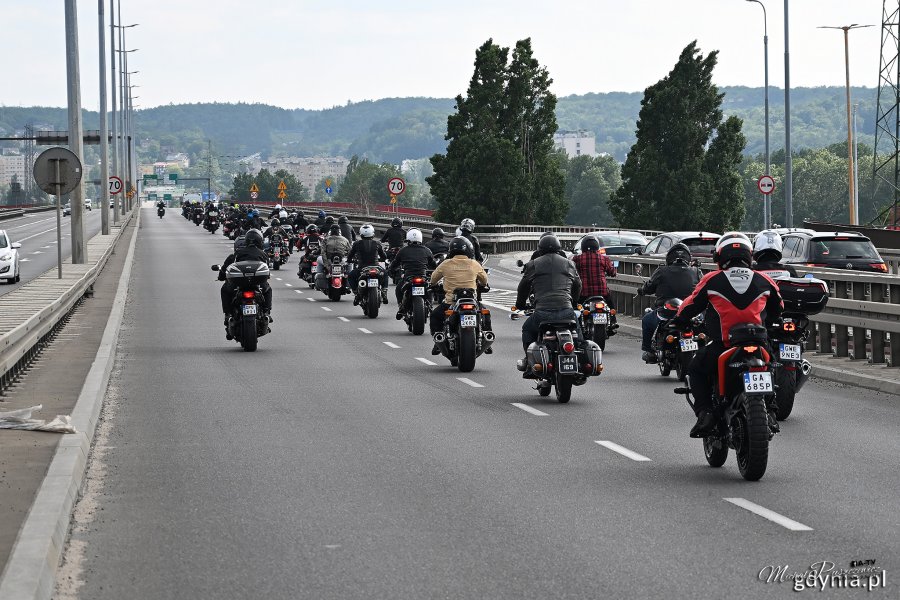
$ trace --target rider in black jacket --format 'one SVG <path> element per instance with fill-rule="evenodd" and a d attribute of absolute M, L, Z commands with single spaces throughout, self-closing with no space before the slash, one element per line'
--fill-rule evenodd
<path fill-rule="evenodd" d="M 407 235 L 406 231 L 402 226 L 402 221 L 398 218 L 394 218 L 391 223 L 391 227 L 386 230 L 381 240 L 382 243 L 387 243 L 390 248 L 402 248 Z"/>
<path fill-rule="evenodd" d="M 480 244 L 478 238 L 473 233 L 475 227 L 475 223 L 471 218 L 466 218 L 462 220 L 459 228 L 461 236 L 469 240 L 473 246 L 474 252 L 474 258 L 480 263 L 484 263 L 484 258 L 480 250 Z"/>
<path fill-rule="evenodd" d="M 350 225 L 346 216 L 339 216 L 338 222 L 341 231 L 341 235 L 347 239 L 352 242 L 356 241 L 356 233 Z"/>
<path fill-rule="evenodd" d="M 402 266 L 403 281 L 395 287 L 398 306 L 397 320 L 402 320 L 405 313 L 403 305 L 403 297 L 410 278 L 416 276 L 425 277 L 428 268 L 437 268 L 432 252 L 422 244 L 422 232 L 418 229 L 412 227 L 407 234 L 406 238 L 409 244 L 398 252 L 388 268 L 388 273 L 393 273 Z"/>
<path fill-rule="evenodd" d="M 356 263 L 347 277 L 351 288 L 355 292 L 357 288 L 360 270 L 365 267 L 375 266 L 386 260 L 386 254 L 381 244 L 374 239 L 375 231 L 371 224 L 367 223 L 360 227 L 360 239 L 354 242 L 347 256 L 347 263 Z M 387 304 L 387 270 L 381 275 L 381 286 L 382 302 Z M 354 299 L 354 305 L 358 301 Z"/>
<path fill-rule="evenodd" d="M 225 316 L 225 322 L 226 328 L 231 312 L 231 303 L 237 286 L 226 279 L 226 270 L 233 262 L 248 261 L 268 262 L 268 257 L 262 248 L 263 244 L 263 238 L 261 233 L 255 229 L 247 232 L 244 239 L 245 245 L 229 255 L 221 266 L 219 271 L 218 280 L 224 281 L 221 290 L 221 299 L 223 312 Z M 272 289 L 266 281 L 262 286 L 264 298 L 264 309 L 269 317 L 269 322 L 272 322 L 271 314 L 272 302 Z"/>
<path fill-rule="evenodd" d="M 691 294 L 701 278 L 701 273 L 698 268 L 691 266 L 691 254 L 689 249 L 684 243 L 676 243 L 666 254 L 666 266 L 657 269 L 646 283 L 637 291 L 638 295 L 656 295 L 655 307 L 659 308 L 668 300 L 675 298 L 683 300 Z M 656 363 L 656 356 L 652 349 L 652 342 L 653 336 L 659 323 L 659 318 L 656 310 L 651 310 L 642 316 L 642 359 L 649 364 Z"/>
<path fill-rule="evenodd" d="M 445 239 L 445 234 L 442 228 L 435 228 L 432 232 L 432 239 L 424 245 L 435 255 L 440 254 L 446 255 L 449 251 L 449 243 Z"/>

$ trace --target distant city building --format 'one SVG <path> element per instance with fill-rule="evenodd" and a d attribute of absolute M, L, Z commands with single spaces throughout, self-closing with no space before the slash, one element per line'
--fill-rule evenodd
<path fill-rule="evenodd" d="M 8 186 L 12 180 L 13 176 L 17 176 L 18 182 L 24 185 L 25 169 L 25 155 L 8 153 L 4 152 L 0 157 L 0 186 Z"/>
<path fill-rule="evenodd" d="M 595 138 L 594 134 L 584 130 L 572 131 L 561 131 L 554 134 L 553 140 L 555 148 L 564 150 L 569 158 L 584 155 L 592 157 L 597 156 L 595 145 Z"/>
<path fill-rule="evenodd" d="M 261 161 L 259 169 L 266 169 L 272 173 L 282 169 L 295 176 L 306 189 L 312 194 L 316 186 L 323 178 L 330 177 L 336 178 L 345 176 L 349 160 L 343 157 L 271 157 L 266 161 Z"/>
<path fill-rule="evenodd" d="M 177 153 L 173 154 L 166 155 L 165 162 L 171 164 L 178 164 L 182 169 L 186 169 L 190 167 L 190 160 L 188 156 L 184 153 Z"/>

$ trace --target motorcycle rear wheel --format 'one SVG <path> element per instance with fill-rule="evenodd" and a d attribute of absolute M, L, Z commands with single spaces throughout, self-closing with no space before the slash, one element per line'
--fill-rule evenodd
<path fill-rule="evenodd" d="M 475 331 L 471 328 L 460 329 L 458 340 L 459 350 L 458 367 L 459 371 L 464 372 L 470 372 L 474 370 L 476 359 L 476 348 Z"/>
<path fill-rule="evenodd" d="M 341 300 L 341 290 L 331 287 L 329 287 L 327 294 L 330 301 L 336 302 Z"/>
<path fill-rule="evenodd" d="M 796 391 L 796 371 L 789 371 L 786 369 L 779 368 L 776 377 L 776 384 L 777 406 L 776 417 L 778 421 L 783 421 L 791 414 L 794 403 Z"/>
<path fill-rule="evenodd" d="M 744 479 L 750 481 L 757 481 L 764 475 L 767 466 L 769 433 L 766 404 L 763 396 L 748 396 L 743 393 L 740 401 L 744 409 L 735 417 L 736 423 L 736 428 L 740 430 L 740 435 L 736 436 L 740 442 L 736 449 L 736 453 L 739 471 Z"/>
<path fill-rule="evenodd" d="M 257 340 L 256 316 L 242 317 L 241 328 L 241 337 L 240 342 L 245 352 L 251 352 L 256 351 L 258 339 Z"/>
<path fill-rule="evenodd" d="M 705 457 L 709 465 L 716 468 L 721 467 L 726 461 L 728 454 L 728 447 L 722 439 L 713 437 L 707 437 L 703 439 L 703 446 Z M 718 442 L 718 447 L 714 447 L 714 442 Z"/>
<path fill-rule="evenodd" d="M 372 319 L 377 318 L 381 303 L 380 295 L 378 288 L 368 288 L 368 289 L 365 307 L 366 307 L 365 314 Z"/>
<path fill-rule="evenodd" d="M 560 375 L 558 372 L 556 376 L 555 388 L 557 401 L 560 403 L 568 403 L 571 397 L 571 393 L 573 384 L 573 380 L 571 377 Z"/>
<path fill-rule="evenodd" d="M 425 327 L 426 314 L 424 300 L 422 297 L 414 297 L 412 300 L 412 333 L 415 335 L 422 335 Z M 474 356 L 474 349 L 473 351 L 473 358 Z M 474 366 L 474 359 L 473 361 L 473 368 Z"/>
<path fill-rule="evenodd" d="M 280 265 L 281 265 L 280 261 L 274 261 L 273 264 L 273 269 L 276 270 L 280 270 Z"/>
<path fill-rule="evenodd" d="M 693 356 L 683 353 L 678 353 L 678 359 L 675 366 L 676 370 L 677 380 L 682 382 L 686 380 L 685 379 L 687 374 L 688 366 Z"/>
<path fill-rule="evenodd" d="M 593 325 L 593 331 L 592 338 L 595 343 L 600 347 L 601 351 L 605 351 L 606 342 L 607 338 L 606 325 Z"/>

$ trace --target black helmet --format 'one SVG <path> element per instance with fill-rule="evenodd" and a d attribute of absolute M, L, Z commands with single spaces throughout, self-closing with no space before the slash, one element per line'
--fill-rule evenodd
<path fill-rule="evenodd" d="M 314 224 L 310 224 L 305 228 L 306 234 L 317 234 L 319 230 L 318 231 L 318 227 Z"/>
<path fill-rule="evenodd" d="M 276 227 L 280 226 L 280 222 L 278 218 L 273 218 L 271 222 L 271 227 Z"/>
<path fill-rule="evenodd" d="M 339 217 L 338 222 L 340 224 L 344 224 L 348 223 L 348 219 L 347 217 L 342 215 L 342 216 Z"/>
<path fill-rule="evenodd" d="M 327 216 L 324 222 L 324 227 L 329 229 L 331 225 L 334 224 L 334 218 L 331 216 Z"/>
<path fill-rule="evenodd" d="M 562 248 L 561 244 L 556 236 L 552 234 L 548 235 L 544 235 L 540 240 L 538 246 L 538 250 L 541 255 L 560 252 Z"/>
<path fill-rule="evenodd" d="M 586 252 L 593 251 L 599 251 L 600 247 L 600 243 L 597 237 L 592 235 L 589 235 L 582 240 L 581 247 L 582 251 Z"/>
<path fill-rule="evenodd" d="M 340 226 L 336 224 L 332 224 L 329 229 L 329 234 L 332 235 L 340 235 L 341 231 Z"/>
<path fill-rule="evenodd" d="M 474 249 L 470 241 L 463 237 L 455 237 L 449 242 L 448 258 L 463 254 L 469 258 L 474 258 Z"/>
<path fill-rule="evenodd" d="M 432 239 L 442 239 L 445 237 L 445 233 L 442 228 L 437 228 L 433 229 L 432 234 Z"/>
<path fill-rule="evenodd" d="M 677 263 L 681 263 L 687 266 L 690 262 L 692 257 L 689 249 L 684 243 L 677 243 L 669 249 L 666 255 L 666 265 L 672 265 Z"/>
<path fill-rule="evenodd" d="M 261 249 L 263 248 L 263 237 L 261 233 L 256 229 L 250 229 L 245 235 L 245 246 L 250 247 L 255 247 Z"/>
<path fill-rule="evenodd" d="M 752 260 L 752 245 L 749 240 L 744 234 L 736 233 L 730 233 L 722 236 L 717 243 L 714 255 L 715 260 L 721 269 L 727 269 L 739 265 L 750 267 Z"/>
<path fill-rule="evenodd" d="M 391 223 L 391 227 L 402 227 L 403 223 L 401 219 L 396 217 L 392 219 Z"/>

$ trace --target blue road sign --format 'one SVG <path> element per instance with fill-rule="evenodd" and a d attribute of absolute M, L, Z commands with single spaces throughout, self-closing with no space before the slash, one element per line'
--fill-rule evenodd
<path fill-rule="evenodd" d="M 325 188 L 326 195 L 327 194 L 331 195 L 333 190 L 332 187 L 329 186 Z"/>

